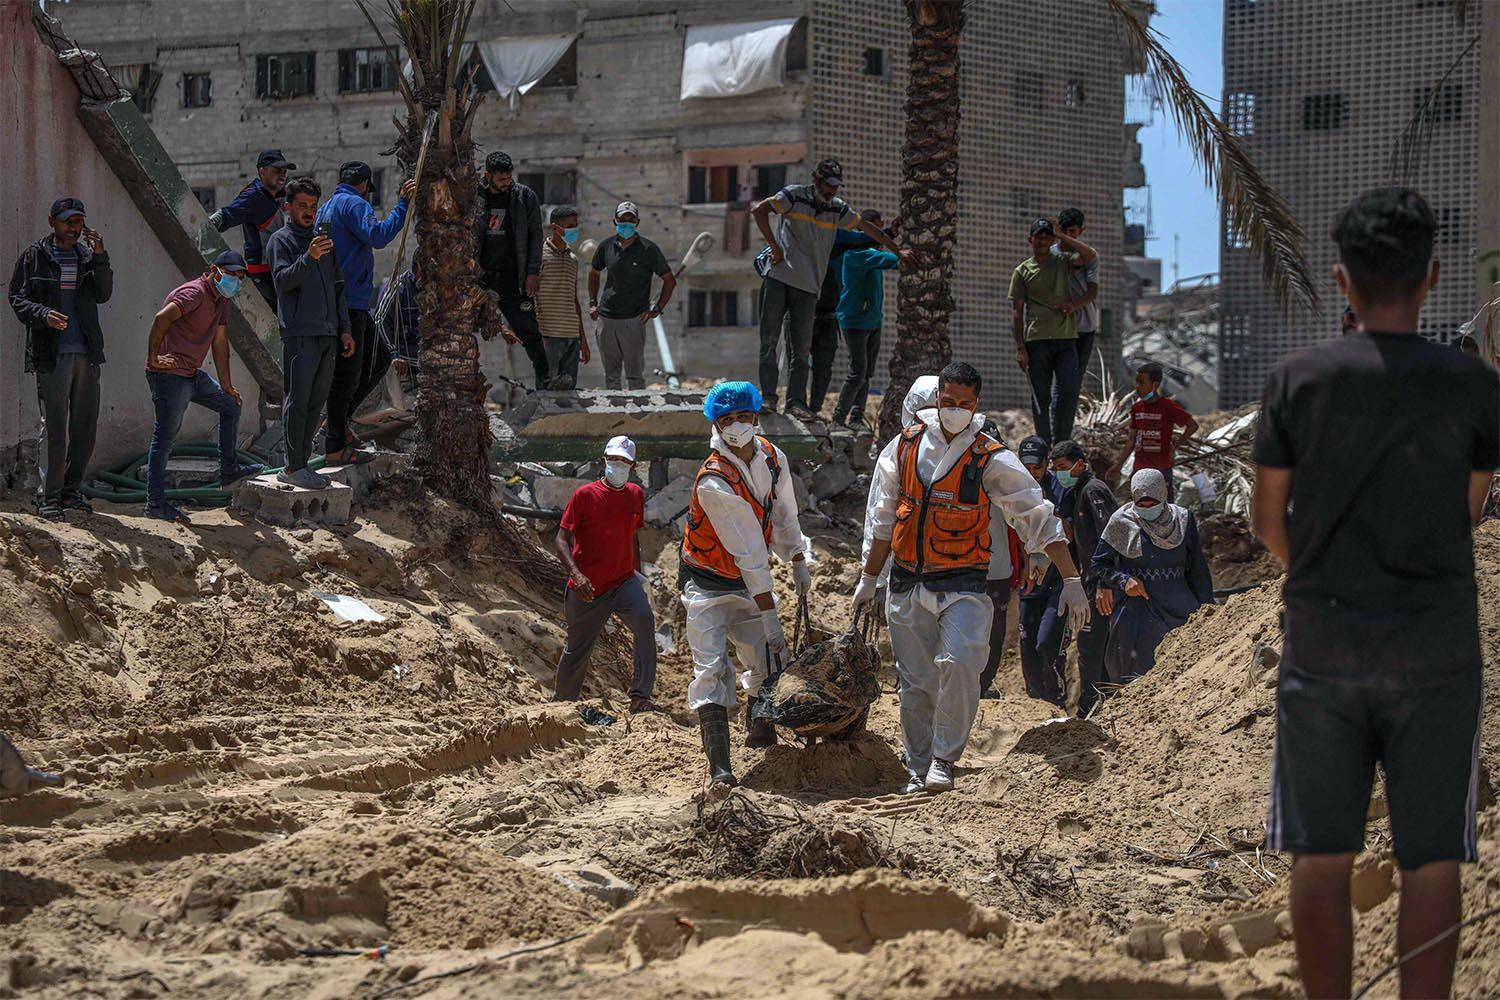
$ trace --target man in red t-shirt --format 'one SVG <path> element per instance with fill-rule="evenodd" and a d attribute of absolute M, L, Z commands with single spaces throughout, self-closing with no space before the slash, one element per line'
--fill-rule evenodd
<path fill-rule="evenodd" d="M 638 532 L 644 525 L 644 496 L 641 487 L 629 480 L 635 464 L 636 447 L 628 437 L 616 436 L 605 445 L 605 476 L 576 490 L 563 513 L 555 547 L 569 574 L 564 606 L 567 628 L 565 646 L 558 665 L 553 701 L 577 701 L 592 648 L 612 614 L 618 614 L 630 629 L 634 640 L 634 673 L 629 693 L 631 713 L 657 711 L 651 700 L 656 668 L 654 616 L 641 574 Z"/>
<path fill-rule="evenodd" d="M 1196 433 L 1199 425 L 1190 413 L 1174 400 L 1160 394 L 1164 374 L 1160 363 L 1148 362 L 1137 368 L 1135 386 L 1138 398 L 1132 406 L 1130 416 L 1130 434 L 1125 447 L 1105 477 L 1112 480 L 1118 475 L 1125 459 L 1134 453 L 1133 470 L 1154 469 L 1162 472 L 1168 486 L 1169 500 L 1175 493 L 1172 472 L 1176 447 Z M 1181 435 L 1175 435 L 1176 428 L 1185 428 Z"/>

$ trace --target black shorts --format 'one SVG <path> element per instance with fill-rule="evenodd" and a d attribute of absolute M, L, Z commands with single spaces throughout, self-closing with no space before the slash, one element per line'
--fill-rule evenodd
<path fill-rule="evenodd" d="M 1364 847 L 1364 831 L 1376 761 L 1382 763 L 1396 859 L 1403 871 L 1438 861 L 1475 861 L 1479 718 L 1483 697 L 1480 671 L 1429 687 L 1398 686 L 1310 676 L 1296 671 L 1283 662 L 1277 694 L 1277 729 L 1267 825 L 1267 847 L 1296 854 L 1354 854 Z"/>

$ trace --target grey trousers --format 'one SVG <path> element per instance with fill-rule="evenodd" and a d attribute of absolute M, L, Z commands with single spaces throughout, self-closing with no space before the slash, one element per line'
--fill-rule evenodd
<path fill-rule="evenodd" d="M 779 356 L 784 320 L 786 324 L 787 385 L 786 404 L 808 405 L 808 387 L 809 361 L 818 293 L 797 289 L 770 277 L 763 279 L 760 302 L 760 348 L 759 365 L 760 387 L 767 408 L 775 409 L 778 398 L 780 360 Z"/>
<path fill-rule="evenodd" d="M 621 389 L 621 372 L 623 366 L 625 389 L 640 389 L 645 387 L 644 368 L 645 327 L 638 316 L 626 318 L 600 317 L 596 338 L 603 367 L 606 389 Z"/>
<path fill-rule="evenodd" d="M 653 690 L 656 670 L 656 650 L 654 616 L 641 577 L 633 575 L 613 590 L 600 594 L 591 602 L 583 601 L 570 586 L 565 595 L 566 639 L 564 649 L 559 661 L 553 701 L 575 701 L 580 694 L 590 653 L 612 614 L 618 614 L 633 634 L 634 672 L 629 692 L 630 699 L 650 699 Z"/>
<path fill-rule="evenodd" d="M 560 338 L 543 336 L 543 343 L 546 354 L 550 376 L 548 387 L 554 389 L 569 389 L 576 388 L 580 361 L 581 341 L 575 337 Z"/>
<path fill-rule="evenodd" d="M 339 337 L 289 337 L 283 340 L 283 368 L 285 383 L 283 421 L 287 471 L 292 472 L 306 467 L 312 451 L 321 413 L 328 400 L 340 344 Z"/>
<path fill-rule="evenodd" d="M 86 353 L 58 354 L 55 370 L 37 374 L 38 410 L 38 500 L 60 502 L 65 495 L 76 497 L 80 492 L 87 465 L 94 448 L 100 401 L 100 367 L 89 363 Z"/>

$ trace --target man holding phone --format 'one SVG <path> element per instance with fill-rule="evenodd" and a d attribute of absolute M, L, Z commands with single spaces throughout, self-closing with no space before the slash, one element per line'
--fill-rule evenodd
<path fill-rule="evenodd" d="M 277 312 L 283 348 L 283 370 L 286 383 L 283 407 L 287 464 L 277 479 L 291 485 L 312 489 L 327 488 L 329 480 L 307 468 L 322 409 L 328 400 L 337 356 L 352 357 L 355 347 L 345 293 L 345 282 L 337 260 L 328 222 L 315 224 L 322 189 L 312 177 L 297 177 L 286 186 L 287 223 L 271 237 L 269 244 L 272 277 L 277 296 Z"/>
<path fill-rule="evenodd" d="M 38 513 L 49 520 L 62 520 L 64 508 L 92 511 L 82 494 L 83 477 L 94 446 L 100 396 L 100 366 L 105 361 L 97 306 L 111 298 L 113 271 L 101 235 L 86 226 L 85 206 L 78 198 L 63 197 L 53 203 L 49 216 L 52 233 L 29 246 L 17 260 L 9 287 L 10 306 L 27 329 L 25 368 L 36 373 L 39 405 L 38 478 Z"/>

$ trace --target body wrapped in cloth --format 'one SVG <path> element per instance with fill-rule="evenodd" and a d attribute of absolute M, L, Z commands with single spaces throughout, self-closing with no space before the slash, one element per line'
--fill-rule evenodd
<path fill-rule="evenodd" d="M 876 617 L 873 611 L 858 614 L 849 632 L 835 637 L 812 630 L 805 603 L 798 608 L 796 634 L 802 641 L 797 653 L 783 671 L 767 680 L 768 697 L 763 697 L 756 708 L 757 715 L 807 738 L 853 739 L 863 730 L 868 710 L 878 696 L 879 655 L 875 642 Z"/>

